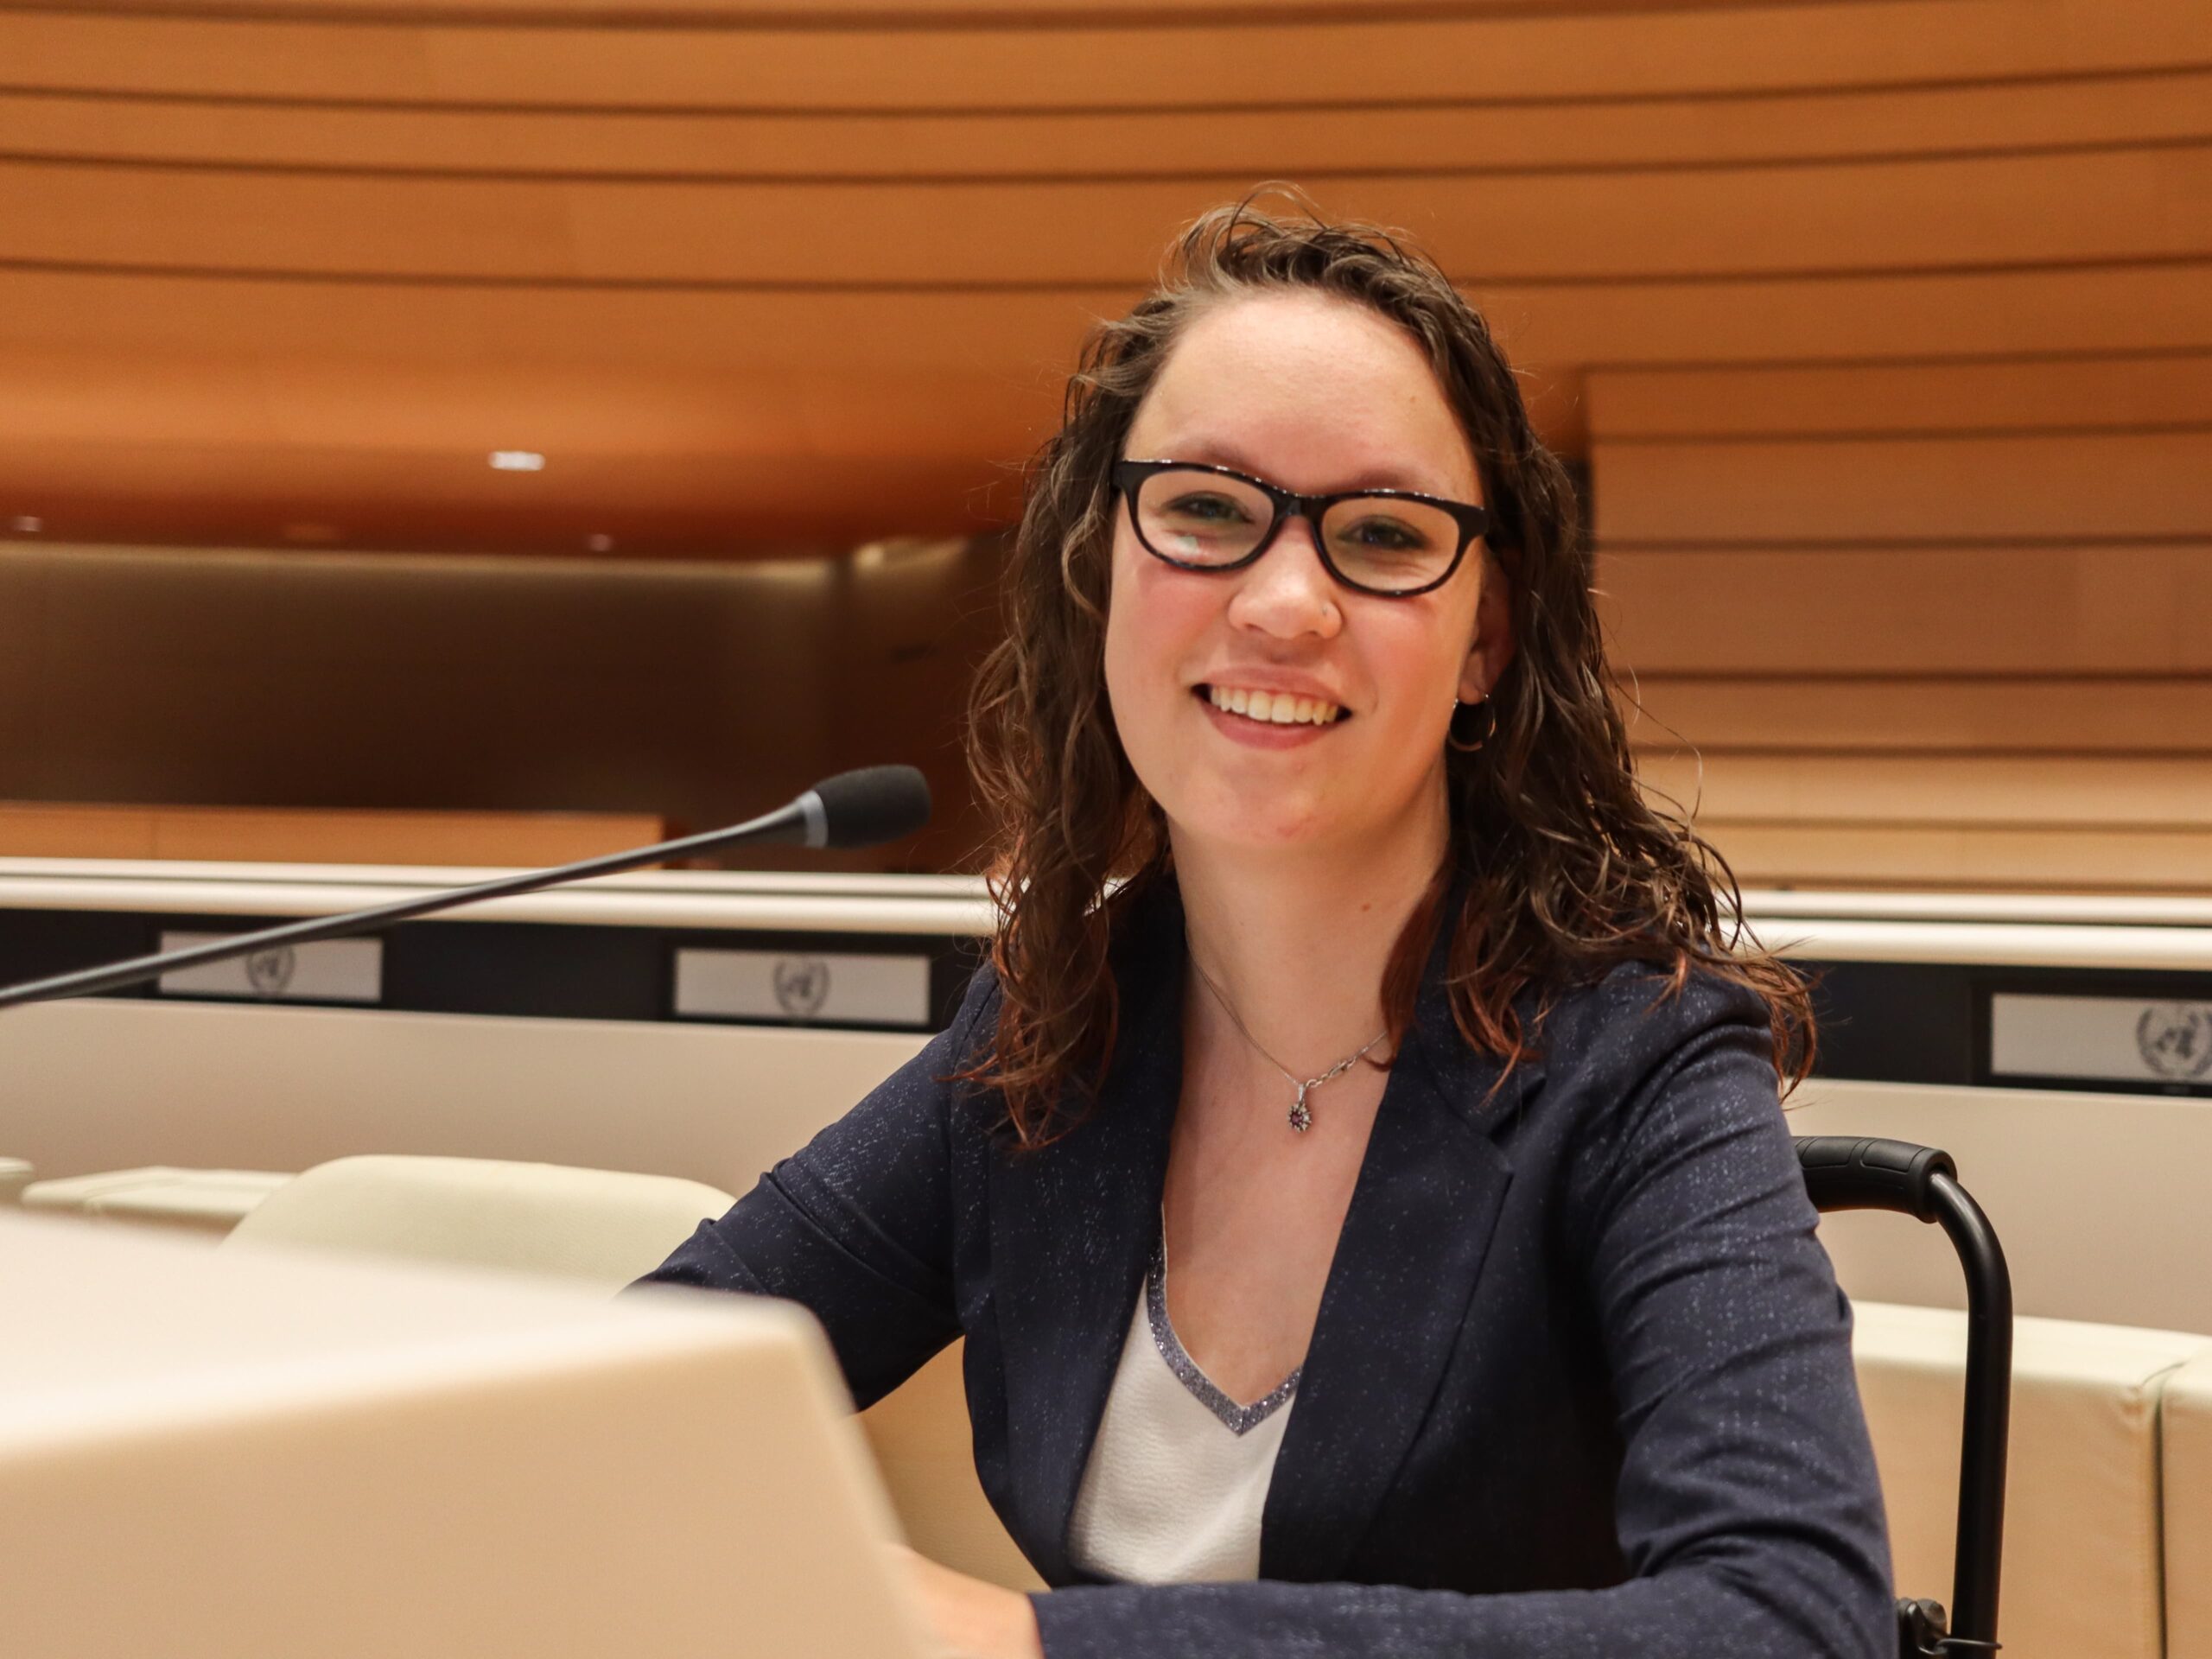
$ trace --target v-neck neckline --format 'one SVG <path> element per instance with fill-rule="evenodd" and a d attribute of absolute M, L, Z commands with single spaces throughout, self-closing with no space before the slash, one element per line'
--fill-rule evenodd
<path fill-rule="evenodd" d="M 1243 1436 L 1261 1425 L 1289 1402 L 1295 1392 L 1304 1369 L 1302 1363 L 1259 1400 L 1241 1405 L 1217 1386 L 1187 1352 L 1174 1331 L 1166 1307 L 1165 1217 L 1146 1277 L 1143 1293 L 1145 1313 L 1154 1344 L 1166 1365 L 1182 1385 L 1235 1435 Z"/>

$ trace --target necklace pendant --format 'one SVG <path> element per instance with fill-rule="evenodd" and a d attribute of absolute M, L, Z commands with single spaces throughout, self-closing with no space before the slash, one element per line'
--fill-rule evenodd
<path fill-rule="evenodd" d="M 1297 1096 L 1288 1111 L 1287 1119 L 1289 1125 L 1294 1131 L 1302 1134 L 1310 1129 L 1312 1118 L 1306 1098 L 1309 1084 L 1303 1084 L 1299 1087 Z"/>

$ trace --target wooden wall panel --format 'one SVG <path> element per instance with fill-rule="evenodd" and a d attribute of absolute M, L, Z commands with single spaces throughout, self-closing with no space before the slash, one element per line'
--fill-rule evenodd
<path fill-rule="evenodd" d="M 1683 804 L 1746 880 L 2212 891 L 2212 356 L 2173 352 L 2127 359 L 1624 371 L 1588 380 L 1603 599 L 1618 662 L 1649 715 L 1633 728 L 1642 774 L 1656 795 Z"/>
<path fill-rule="evenodd" d="M 2185 882 L 2202 844 L 2172 823 L 2203 756 L 2212 667 L 2212 10 L 2197 0 L 1200 0 L 1191 7 L 1063 0 L 678 0 L 629 13 L 586 0 L 149 0 L 143 6 L 0 13 L 0 534 L 82 539 L 645 555 L 723 560 L 1004 524 L 1089 320 L 1131 302 L 1177 226 L 1268 176 L 1301 179 L 1328 211 L 1402 223 L 1430 245 L 1508 344 L 1548 439 L 1592 464 L 1605 613 L 1654 713 L 1635 740 L 1662 776 L 1694 743 L 1713 772 L 1709 809 L 1769 879 Z M 29 724 L 61 687 L 101 732 L 127 705 L 68 660 L 0 658 L 0 757 L 92 765 Z M 605 705 L 639 709 L 701 620 L 635 601 L 672 652 L 591 670 Z M 949 743 L 958 690 L 942 668 L 898 667 L 899 744 Z M 893 675 L 893 583 L 837 612 Z M 1834 755 L 1904 767 L 1854 792 Z M 543 453 L 543 473 L 493 474 L 487 450 Z M 835 691 L 825 732 L 863 726 L 868 708 Z M 396 694 L 435 701 L 459 683 L 428 672 Z M 195 788 L 241 776 L 200 755 Z M 398 631 L 442 625 L 398 604 Z M 328 784 L 302 753 L 295 785 Z"/>
<path fill-rule="evenodd" d="M 1972 540 L 2030 543 L 2065 537 L 2212 539 L 2212 423 L 2197 429 L 1965 437 L 1931 434 L 1904 437 L 1593 444 L 1592 463 L 1609 481 L 1598 500 L 1598 533 L 1607 545 L 1798 542 L 1837 544 Z"/>
<path fill-rule="evenodd" d="M 664 824 L 652 816 L 613 814 L 272 810 L 251 809 L 31 804 L 0 801 L 0 856 L 541 868 L 632 849 L 667 838 Z"/>
<path fill-rule="evenodd" d="M 2056 352 L 2106 353 L 2201 348 L 2212 343 L 2212 248 L 2188 260 L 2158 264 L 2000 268 L 1960 257 L 1936 270 L 1814 276 L 1772 272 L 1700 281 L 1653 278 L 1613 283 L 1514 284 L 1464 270 L 1471 294 L 1521 360 L 1537 365 L 1562 360 L 1588 365 L 1593 375 L 1620 365 L 1751 366 L 1770 361 L 1860 362 L 1903 359 L 1928 366 L 1994 356 L 2038 358 Z"/>
<path fill-rule="evenodd" d="M 71 454 L 0 443 L 0 540 L 10 513 L 35 513 L 60 538 L 280 545 L 286 524 L 322 523 L 346 545 L 574 550 L 589 532 L 610 531 L 620 547 L 700 556 L 804 531 L 807 515 L 837 509 L 816 531 L 830 538 L 976 526 L 977 501 L 1001 523 L 1014 501 L 1007 467 L 1043 437 L 1087 319 L 1122 308 L 1134 291 L 1082 286 L 1032 293 L 634 288 L 302 281 L 9 269 L 0 257 L 0 412 L 74 408 Z M 2212 257 L 2198 264 L 1707 282 L 1476 287 L 1478 296 L 1534 385 L 1575 384 L 1572 365 L 1698 365 L 1916 357 L 1925 365 L 1989 357 L 2212 346 Z M 808 459 L 868 453 L 869 431 L 888 423 L 912 435 L 917 467 L 899 474 L 813 466 Z M 484 473 L 486 449 L 534 446 L 554 453 L 554 469 L 527 481 Z M 401 481 L 365 489 L 327 455 L 365 448 L 399 466 Z M 861 390 L 825 400 L 819 420 L 781 422 L 800 388 L 837 378 Z M 593 513 L 553 499 L 561 473 L 595 460 Z M 674 454 L 728 458 L 729 464 L 669 470 L 627 432 Z M 1553 441 L 1580 448 L 1580 420 L 1539 404 Z M 282 442 L 227 437 L 240 421 L 283 418 Z M 196 477 L 219 482 L 226 501 L 176 484 Z"/>
<path fill-rule="evenodd" d="M 964 107 L 1018 101 L 1038 107 L 1214 104 L 1243 97 L 1274 102 L 1364 97 L 1518 98 L 1806 88 L 1956 79 L 2008 79 L 2212 61 L 2212 23 L 2200 6 L 2156 0 L 2041 0 L 2026 28 L 2016 0 L 1878 0 L 1872 3 L 1662 8 L 1401 21 L 1231 20 L 1217 12 L 1182 27 L 1134 26 L 1100 16 L 1095 27 L 1034 27 L 1017 12 L 1004 27 L 979 26 L 965 8 L 927 29 L 871 28 L 862 22 L 806 29 L 746 26 L 747 5 L 704 10 L 700 28 L 611 29 L 493 26 L 474 19 L 442 27 L 373 22 L 378 8 L 358 8 L 342 29 L 307 22 L 19 12 L 0 19 L 0 52 L 19 85 L 341 99 L 397 95 L 438 100 L 721 106 L 743 99 L 785 108 Z M 1239 70 L 1224 93 L 1224 64 Z"/>
<path fill-rule="evenodd" d="M 1656 804 L 1690 821 L 1729 858 L 1739 880 L 1764 884 L 1902 882 L 1908 885 L 2206 890 L 2212 887 L 2212 766 L 2202 756 L 1895 756 L 1723 753 L 1700 757 L 1675 753 L 1646 753 L 1639 770 Z"/>
<path fill-rule="evenodd" d="M 0 856 L 98 858 L 143 860 L 152 856 L 155 840 L 151 810 L 127 809 L 89 810 L 72 804 L 0 801 Z"/>
<path fill-rule="evenodd" d="M 1630 737 L 1637 748 L 1674 752 L 1693 740 L 1709 757 L 1735 752 L 2101 755 L 2148 753 L 2190 756 L 2212 766 L 2212 677 L 2134 677 L 1906 672 L 1812 678 L 1784 670 L 1767 673 L 1639 674 L 1632 683 Z"/>
<path fill-rule="evenodd" d="M 42 354 L 72 355 L 92 372 L 116 377 L 144 353 L 200 374 L 219 361 L 234 378 L 251 379 L 265 358 L 279 367 L 323 368 L 326 399 L 363 364 L 467 385 L 485 410 L 521 402 L 554 372 L 664 386 L 672 405 L 689 393 L 682 371 L 779 370 L 873 374 L 901 389 L 944 375 L 991 377 L 1009 386 L 1047 383 L 1055 402 L 1088 321 L 1126 308 L 1138 291 L 1104 283 L 1006 294 L 958 288 L 878 293 L 822 289 L 613 288 L 601 285 L 316 283 L 212 272 L 180 275 L 13 268 L 0 255 L 0 346 L 37 381 Z M 2196 264 L 2111 270 L 1956 272 L 1716 283 L 1630 281 L 1553 286 L 1474 281 L 1470 288 L 1521 367 L 1590 363 L 1598 376 L 1638 366 L 1754 367 L 1769 361 L 1844 363 L 1902 358 L 1939 367 L 1993 357 L 2037 359 L 2050 353 L 2212 349 L 2212 250 Z"/>
<path fill-rule="evenodd" d="M 1598 583 L 1617 655 L 1623 664 L 1655 674 L 1713 671 L 1869 676 L 1929 672 L 2065 676 L 2101 673 L 2212 674 L 2212 632 L 2201 620 L 2212 613 L 2212 542 L 2150 545 L 1931 547 L 1750 548 L 1688 551 L 1600 549 Z M 1602 446 L 1594 480 L 1600 496 L 1614 486 Z"/>
<path fill-rule="evenodd" d="M 2212 768 L 2200 756 L 1730 754 L 1708 758 L 1676 753 L 1646 754 L 1639 768 L 1649 787 L 1716 823 L 1817 821 L 1823 823 L 1971 824 L 2056 830 L 2098 826 L 2199 832 L 2212 837 Z"/>
<path fill-rule="evenodd" d="M 1087 317 L 1126 305 L 1176 224 L 1268 175 L 1308 176 L 1329 209 L 1405 221 L 1473 289 L 1545 398 L 1546 434 L 1580 451 L 1586 424 L 1570 400 L 1585 368 L 2196 349 L 2212 346 L 2212 21 L 2195 0 L 2040 0 L 2029 29 L 2013 0 L 1896 0 L 1718 7 L 1648 0 L 1561 8 L 1287 0 L 1089 12 L 1050 0 L 788 9 L 682 0 L 631 18 L 564 0 L 453 7 L 317 0 L 194 8 L 0 13 L 0 407 L 44 415 L 72 399 L 85 418 L 0 449 L 0 533 L 20 513 L 62 535 L 281 542 L 304 523 L 348 545 L 572 547 L 582 536 L 698 556 L 816 525 L 826 536 L 973 525 L 980 480 L 1036 442 Z M 481 455 L 541 423 L 575 493 L 482 476 Z M 852 480 L 836 463 L 880 454 L 914 463 Z M 728 467 L 661 464 L 667 454 L 730 457 Z M 837 375 L 858 383 L 788 418 Z"/>
<path fill-rule="evenodd" d="M 2203 893 L 2212 889 L 2212 836 L 2200 832 L 2094 828 L 2063 830 L 1988 825 L 1952 827 L 1871 824 L 1835 825 L 1802 822 L 1770 823 L 1700 823 L 1745 886 L 2101 892 Z"/>
<path fill-rule="evenodd" d="M 1242 176 L 1093 184 L 1077 194 L 1057 181 L 804 184 L 280 174 L 0 161 L 0 219 L 11 223 L 10 256 L 30 261 L 332 274 L 767 283 L 1020 285 L 1146 280 L 1166 233 L 1200 207 L 1249 188 Z M 1485 281 L 1866 270 L 1940 264 L 1963 253 L 1983 265 L 2190 257 L 2212 244 L 2212 144 L 2204 146 L 1710 171 L 1335 181 L 1329 192 L 1334 211 L 1407 226 L 1440 247 L 1465 249 Z M 2063 215 L 2049 211 L 2053 194 L 2075 204 Z"/>
<path fill-rule="evenodd" d="M 266 103 L 170 100 L 129 93 L 0 92 L 0 153 L 61 159 L 102 158 L 290 172 L 345 168 L 590 176 L 757 177 L 829 182 L 850 179 L 1045 178 L 1067 181 L 1143 175 L 1192 181 L 1285 175 L 1312 182 L 1357 175 L 1661 170 L 1737 164 L 1778 168 L 1813 161 L 2170 144 L 2212 137 L 2212 71 L 2156 67 L 2065 79 L 1681 98 L 1484 101 L 1478 92 L 1427 103 L 1373 98 L 1247 108 L 1217 99 L 1101 112 L 946 107 L 900 112 L 775 111 L 747 105 L 656 111 L 428 103 L 396 98 L 349 107 L 297 98 Z"/>
<path fill-rule="evenodd" d="M 2038 355 L 2013 359 L 1946 361 L 1933 373 L 1929 364 L 1779 365 L 1759 368 L 1607 370 L 1592 391 L 1593 416 L 1610 442 L 1894 435 L 1907 428 L 1916 435 L 1963 436 L 2057 431 L 2140 433 L 2162 428 L 2212 429 L 2212 351 L 2177 350 L 2119 357 Z"/>

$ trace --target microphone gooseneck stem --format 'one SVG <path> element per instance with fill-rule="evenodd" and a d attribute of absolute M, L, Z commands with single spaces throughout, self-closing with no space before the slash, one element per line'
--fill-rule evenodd
<path fill-rule="evenodd" d="M 811 791 L 775 811 L 743 823 L 543 870 L 532 871 L 334 916 L 290 923 L 174 951 L 155 954 L 0 989 L 0 1009 L 36 1001 L 98 994 L 137 984 L 177 969 L 250 955 L 261 950 L 347 937 L 438 912 L 709 852 L 738 842 L 783 840 L 817 848 L 824 844 L 824 810 L 817 791 Z"/>

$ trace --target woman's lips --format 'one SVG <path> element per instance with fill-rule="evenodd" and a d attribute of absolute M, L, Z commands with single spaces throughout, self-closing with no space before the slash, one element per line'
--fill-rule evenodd
<path fill-rule="evenodd" d="M 1340 728 L 1350 716 L 1342 716 L 1332 724 L 1318 725 L 1308 722 L 1278 723 L 1259 721 L 1216 707 L 1208 695 L 1208 687 L 1194 688 L 1194 697 L 1207 719 L 1227 738 L 1249 747 L 1264 749 L 1288 749 L 1319 741 Z"/>
<path fill-rule="evenodd" d="M 1284 692 L 1216 683 L 1202 685 L 1198 688 L 1215 707 L 1261 721 L 1279 724 L 1307 723 L 1325 726 L 1338 718 L 1344 711 L 1334 700 L 1306 693 Z"/>

